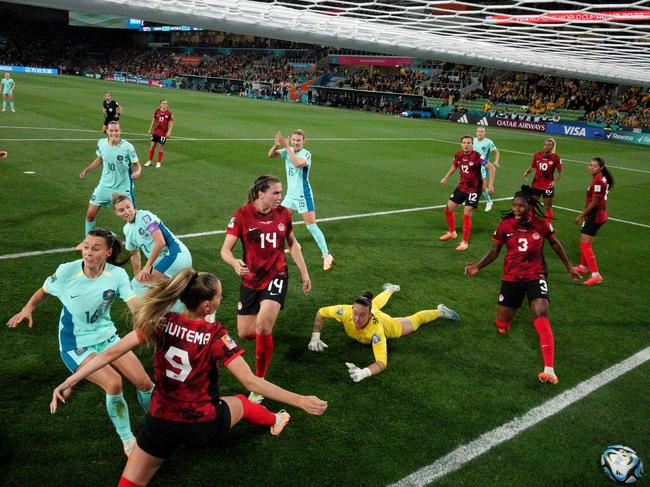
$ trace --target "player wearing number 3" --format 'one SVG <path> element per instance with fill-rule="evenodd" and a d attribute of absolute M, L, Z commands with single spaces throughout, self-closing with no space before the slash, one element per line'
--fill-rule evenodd
<path fill-rule="evenodd" d="M 282 197 L 282 185 L 279 179 L 273 176 L 260 176 L 249 189 L 248 203 L 236 211 L 227 228 L 224 242 L 221 249 L 221 256 L 242 278 L 238 308 L 237 325 L 239 337 L 256 340 L 256 375 L 262 378 L 266 376 L 273 350 L 272 331 L 279 312 L 283 308 L 288 286 L 288 272 L 284 249 L 286 244 L 293 260 L 300 270 L 302 281 L 302 290 L 305 295 L 311 290 L 311 282 L 301 249 L 293 233 L 290 210 L 280 205 Z M 241 260 L 233 256 L 233 249 L 238 239 L 242 241 L 244 253 Z M 253 393 L 250 399 L 258 402 L 263 399 L 258 395 Z"/>
<path fill-rule="evenodd" d="M 473 150 L 473 138 L 467 134 L 461 138 L 461 150 L 455 154 L 452 165 L 447 173 L 440 181 L 440 185 L 444 187 L 449 177 L 458 169 L 460 170 L 460 182 L 450 197 L 444 211 L 449 230 L 438 239 L 443 240 L 457 238 L 454 210 L 461 204 L 465 205 L 463 217 L 463 238 L 456 250 L 462 251 L 467 249 L 471 228 L 471 214 L 478 206 L 480 196 L 483 189 L 483 180 L 480 169 L 484 166 L 489 171 L 487 192 L 493 194 L 493 185 L 495 173 L 494 166 L 477 152 Z"/>
<path fill-rule="evenodd" d="M 539 205 L 528 186 L 523 186 L 521 191 L 515 193 L 512 203 L 512 211 L 506 214 L 494 232 L 492 249 L 476 264 L 469 264 L 465 269 L 465 275 L 473 276 L 497 258 L 504 244 L 507 248 L 507 254 L 504 261 L 502 283 L 497 305 L 496 327 L 499 333 L 507 334 L 516 309 L 521 306 L 525 294 L 528 298 L 530 308 L 534 315 L 533 324 L 539 336 L 544 363 L 544 371 L 537 374 L 540 381 L 556 384 L 558 380 L 554 370 L 554 339 L 548 316 L 549 297 L 546 267 L 543 254 L 544 239 L 548 240 L 553 249 L 574 279 L 580 279 L 579 273 L 572 267 L 562 246 L 555 236 L 555 231 L 550 223 L 541 212 Z"/>

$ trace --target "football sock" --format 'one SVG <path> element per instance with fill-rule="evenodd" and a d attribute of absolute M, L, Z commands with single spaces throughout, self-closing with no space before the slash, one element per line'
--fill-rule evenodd
<path fill-rule="evenodd" d="M 114 395 L 106 394 L 106 406 L 109 417 L 122 441 L 124 441 L 134 436 L 133 435 L 130 425 L 128 406 L 121 393 Z"/>
<path fill-rule="evenodd" d="M 122 475 L 119 482 L 118 487 L 144 487 L 140 484 L 138 484 L 127 479 L 123 476 Z"/>
<path fill-rule="evenodd" d="M 445 208 L 444 211 L 448 226 L 448 230 L 450 233 L 455 232 L 455 216 L 453 211 L 451 211 L 447 208 Z"/>
<path fill-rule="evenodd" d="M 309 224 L 305 226 L 311 234 L 318 246 L 323 256 L 329 255 L 329 252 L 325 237 L 323 233 L 316 224 Z"/>
<path fill-rule="evenodd" d="M 12 101 L 10 101 L 10 109 L 12 109 L 13 111 L 14 107 L 14 102 Z"/>
<path fill-rule="evenodd" d="M 545 367 L 553 367 L 554 363 L 554 339 L 549 320 L 547 317 L 537 317 L 532 321 L 539 336 L 542 354 Z"/>
<path fill-rule="evenodd" d="M 255 335 L 256 341 L 256 376 L 261 377 L 265 377 L 270 363 L 274 347 L 272 335 L 270 334 L 263 335 L 259 333 Z"/>
<path fill-rule="evenodd" d="M 392 295 L 393 294 L 388 291 L 384 291 L 372 299 L 372 303 L 373 307 L 376 307 L 380 309 L 384 307 Z"/>
<path fill-rule="evenodd" d="M 587 261 L 581 249 L 580 260 L 580 264 L 583 268 L 587 268 Z"/>
<path fill-rule="evenodd" d="M 431 322 L 435 320 L 439 317 L 439 312 L 436 310 L 422 310 L 406 318 L 412 323 L 414 331 L 418 329 L 421 325 Z"/>
<path fill-rule="evenodd" d="M 596 257 L 592 247 L 591 243 L 582 243 L 581 241 L 580 246 L 582 254 L 589 270 L 593 274 L 598 274 L 598 269 L 596 261 Z"/>
<path fill-rule="evenodd" d="M 150 149 L 149 152 L 149 154 L 148 161 L 152 161 L 153 159 L 154 153 L 154 149 Z"/>
<path fill-rule="evenodd" d="M 510 323 L 509 322 L 505 322 L 498 319 L 496 319 L 495 322 L 497 329 L 500 334 L 504 334 L 508 333 L 510 325 Z"/>
<path fill-rule="evenodd" d="M 159 163 L 162 161 L 164 153 L 163 150 L 159 150 L 158 152 L 158 156 L 157 161 Z"/>
<path fill-rule="evenodd" d="M 470 231 L 471 233 L 472 222 L 471 215 L 463 215 L 463 241 L 467 242 L 469 241 Z"/>
<path fill-rule="evenodd" d="M 85 224 L 85 230 L 84 237 L 92 230 L 96 227 L 96 220 L 88 221 L 86 219 Z"/>
<path fill-rule="evenodd" d="M 492 202 L 492 199 L 488 191 L 484 191 L 482 194 L 483 198 L 485 199 L 486 203 L 488 203 Z"/>
<path fill-rule="evenodd" d="M 2 102 L 2 109 L 5 110 L 6 108 L 6 102 L 4 99 Z"/>
<path fill-rule="evenodd" d="M 241 401 L 243 408 L 243 414 L 242 419 L 252 424 L 267 426 L 274 426 L 276 422 L 276 415 L 265 407 L 263 405 L 252 402 L 242 394 L 238 394 L 234 396 Z"/>
<path fill-rule="evenodd" d="M 544 212 L 547 219 L 552 220 L 553 218 L 553 210 L 551 209 L 547 209 L 549 210 L 545 210 L 545 212 Z"/>
<path fill-rule="evenodd" d="M 155 385 L 148 391 L 142 391 L 138 389 L 136 390 L 137 398 L 139 403 L 146 413 L 148 413 L 150 409 L 150 402 L 151 398 Z"/>

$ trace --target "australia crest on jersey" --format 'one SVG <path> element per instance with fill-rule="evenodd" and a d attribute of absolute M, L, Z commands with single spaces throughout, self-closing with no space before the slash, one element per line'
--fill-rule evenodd
<path fill-rule="evenodd" d="M 108 289 L 103 292 L 103 298 L 102 298 L 104 302 L 109 302 L 113 301 L 116 295 L 116 291 L 112 289 Z"/>

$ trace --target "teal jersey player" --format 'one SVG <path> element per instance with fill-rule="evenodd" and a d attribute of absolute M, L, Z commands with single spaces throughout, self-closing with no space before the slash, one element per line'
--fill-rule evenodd
<path fill-rule="evenodd" d="M 7 95 L 12 94 L 15 84 L 14 80 L 11 78 L 4 77 L 0 82 L 2 86 L 2 93 L 3 95 Z"/>
<path fill-rule="evenodd" d="M 10 105 L 11 112 L 15 112 L 13 97 L 13 93 L 15 86 L 15 82 L 7 71 L 4 76 L 0 82 L 2 89 L 2 112 L 6 112 L 7 101 Z"/>
<path fill-rule="evenodd" d="M 473 150 L 477 151 L 485 160 L 489 161 L 490 152 L 497 148 L 491 139 L 487 138 L 480 140 L 477 138 L 473 138 Z"/>
<path fill-rule="evenodd" d="M 485 137 L 485 128 L 480 126 L 476 130 L 476 136 L 473 140 L 473 150 L 479 153 L 485 161 L 490 162 L 490 155 L 494 153 L 494 158 L 493 167 L 498 169 L 500 156 L 498 149 L 492 140 Z M 485 186 L 488 176 L 487 170 L 485 166 L 481 166 L 481 176 L 483 180 L 482 196 L 486 202 L 486 206 L 485 211 L 490 211 L 493 206 L 493 201 Z"/>

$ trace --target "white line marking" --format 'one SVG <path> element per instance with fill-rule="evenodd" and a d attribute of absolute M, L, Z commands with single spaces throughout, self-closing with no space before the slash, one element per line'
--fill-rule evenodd
<path fill-rule="evenodd" d="M 560 412 L 567 407 L 582 399 L 596 390 L 646 362 L 650 359 L 650 346 L 641 351 L 568 390 L 532 409 L 522 416 L 479 436 L 478 438 L 457 448 L 428 466 L 424 467 L 393 484 L 389 487 L 422 486 L 430 484 L 448 474 L 458 470 L 466 464 L 495 447 L 513 438 L 523 431 Z"/>
<path fill-rule="evenodd" d="M 347 215 L 323 218 L 319 218 L 317 222 L 324 222 L 354 219 L 394 214 L 415 212 L 438 209 L 443 209 L 446 205 L 434 205 L 436 206 L 419 207 L 385 211 L 359 214 Z M 57 248 L 46 250 L 0 255 L 0 260 L 5 260 L 50 254 L 73 252 L 75 248 L 71 247 L 69 248 Z M 180 238 L 191 238 L 215 235 L 224 234 L 226 230 L 215 230 L 211 231 L 192 233 L 177 236 Z M 650 228 L 650 225 L 647 225 L 629 221 L 608 217 L 611 220 L 643 227 Z M 511 196 L 492 199 L 496 202 L 510 200 Z M 581 211 L 562 207 L 554 206 L 556 208 L 578 213 Z M 305 223 L 302 221 L 293 222 L 294 225 L 299 225 Z"/>
<path fill-rule="evenodd" d="M 639 223 L 625 220 L 611 217 L 608 217 L 608 220 L 610 220 L 628 224 L 642 227 L 646 228 L 650 228 L 650 225 L 644 224 Z M 553 208 L 556 208 L 576 213 L 581 213 L 582 210 L 577 210 L 569 208 L 558 206 L 553 205 Z"/>

